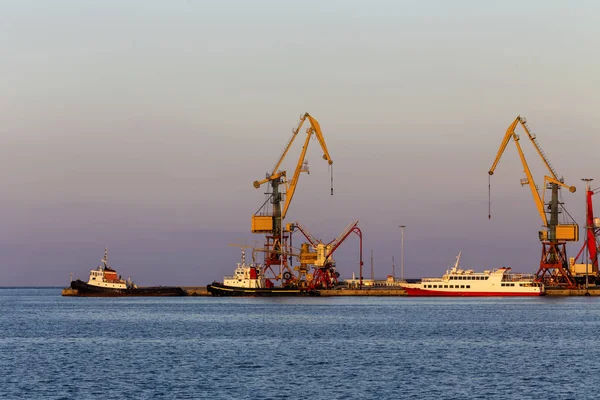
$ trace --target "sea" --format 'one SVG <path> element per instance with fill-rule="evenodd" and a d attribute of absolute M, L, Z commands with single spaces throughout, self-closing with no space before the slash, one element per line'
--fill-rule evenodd
<path fill-rule="evenodd" d="M 600 398 L 600 297 L 484 298 L 332 297 L 246 298 L 180 297 L 168 298 L 89 298 L 61 297 L 61 288 L 0 288 L 0 399 L 595 399 Z"/>

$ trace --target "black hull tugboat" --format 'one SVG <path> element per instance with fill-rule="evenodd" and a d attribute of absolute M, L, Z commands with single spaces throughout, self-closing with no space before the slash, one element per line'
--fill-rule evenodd
<path fill-rule="evenodd" d="M 139 287 L 129 279 L 127 280 L 122 279 L 113 268 L 109 267 L 107 263 L 107 250 L 105 250 L 104 258 L 101 260 L 102 264 L 96 269 L 90 270 L 88 283 L 78 279 L 71 282 L 70 288 L 63 290 L 63 295 L 70 296 L 97 297 L 145 296 L 183 296 L 188 295 L 186 291 L 179 287 L 160 286 L 152 287 Z"/>
<path fill-rule="evenodd" d="M 296 288 L 298 287 L 275 287 L 271 280 L 265 278 L 260 264 L 252 263 L 246 265 L 244 248 L 242 248 L 242 261 L 238 263 L 233 275 L 224 277 L 223 283 L 217 282 L 207 285 L 207 292 L 214 296 L 253 296 L 257 297 L 266 296 L 296 296 L 319 295 L 318 291 Z"/>
<path fill-rule="evenodd" d="M 232 286 L 228 286 L 218 282 L 214 282 L 207 286 L 207 291 L 214 296 L 252 296 L 256 297 L 267 296 L 305 296 L 307 295 L 318 296 L 320 292 L 316 291 L 301 290 L 297 288 L 291 287 L 290 288 L 284 287 L 260 288 L 247 288 Z"/>

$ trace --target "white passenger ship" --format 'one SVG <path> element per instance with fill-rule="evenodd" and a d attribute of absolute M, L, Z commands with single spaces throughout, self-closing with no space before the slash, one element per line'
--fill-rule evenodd
<path fill-rule="evenodd" d="M 401 283 L 400 286 L 406 291 L 409 296 L 540 296 L 544 294 L 544 287 L 542 283 L 535 281 L 535 274 L 512 274 L 510 267 L 504 267 L 493 270 L 487 270 L 482 273 L 478 273 L 471 270 L 461 270 L 459 266 L 461 253 L 460 252 L 454 265 L 440 278 L 424 278 L 416 283 Z"/>

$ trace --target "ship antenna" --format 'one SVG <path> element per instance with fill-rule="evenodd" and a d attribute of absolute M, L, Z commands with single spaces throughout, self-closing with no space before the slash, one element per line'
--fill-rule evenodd
<path fill-rule="evenodd" d="M 241 247 L 242 257 L 242 264 L 245 265 L 245 251 L 244 247 Z"/>
<path fill-rule="evenodd" d="M 462 251 L 460 251 L 457 257 L 456 264 L 455 262 L 455 267 L 458 268 L 459 264 Z"/>
<path fill-rule="evenodd" d="M 462 252 L 459 252 L 458 256 L 456 257 L 456 261 L 452 269 L 453 272 L 457 272 L 458 270 L 460 257 Z"/>
<path fill-rule="evenodd" d="M 104 269 L 106 269 L 107 265 L 108 251 L 106 247 L 105 250 L 104 258 L 101 260 L 104 266 Z"/>

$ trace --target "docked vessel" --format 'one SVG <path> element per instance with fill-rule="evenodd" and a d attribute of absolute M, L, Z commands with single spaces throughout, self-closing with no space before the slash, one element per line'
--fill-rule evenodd
<path fill-rule="evenodd" d="M 63 291 L 63 295 L 76 296 L 101 297 L 136 296 L 184 296 L 188 293 L 180 287 L 159 286 L 151 287 L 139 287 L 129 279 L 125 280 L 120 277 L 114 269 L 108 266 L 107 253 L 106 249 L 104 257 L 101 261 L 102 264 L 95 269 L 90 270 L 89 278 L 87 282 L 80 280 L 71 281 L 70 290 Z"/>
<path fill-rule="evenodd" d="M 409 296 L 540 296 L 544 294 L 544 284 L 535 281 L 535 274 L 513 274 L 510 267 L 504 267 L 479 273 L 472 270 L 464 270 L 459 267 L 460 257 L 460 252 L 452 268 L 447 270 L 441 278 L 424 278 L 414 283 L 401 283 L 400 286 L 406 291 Z"/>
<path fill-rule="evenodd" d="M 222 283 L 217 282 L 207 285 L 207 291 L 214 296 L 289 296 L 312 295 L 318 295 L 318 292 L 294 287 L 275 287 L 271 280 L 264 277 L 262 265 L 255 263 L 246 263 L 245 251 L 242 247 L 242 255 L 241 262 L 238 263 L 233 275 L 229 276 L 225 276 Z"/>

